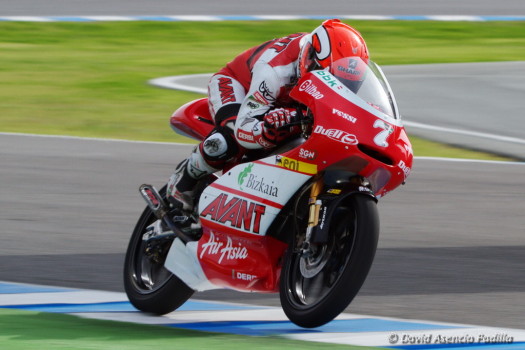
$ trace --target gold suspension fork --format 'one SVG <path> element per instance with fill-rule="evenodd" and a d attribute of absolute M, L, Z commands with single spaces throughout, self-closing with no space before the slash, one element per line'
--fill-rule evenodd
<path fill-rule="evenodd" d="M 319 218 L 319 214 L 321 206 L 321 201 L 316 198 L 321 194 L 321 192 L 324 184 L 323 177 L 318 175 L 314 182 L 310 191 L 309 204 L 309 213 L 308 224 L 306 232 L 306 239 L 305 241 L 306 245 L 309 245 L 312 232 L 313 228 L 318 224 Z"/>

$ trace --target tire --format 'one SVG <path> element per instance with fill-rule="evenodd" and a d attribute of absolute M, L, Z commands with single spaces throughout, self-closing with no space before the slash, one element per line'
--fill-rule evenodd
<path fill-rule="evenodd" d="M 132 305 L 141 311 L 161 315 L 174 311 L 183 304 L 193 295 L 194 291 L 190 288 L 181 280 L 163 267 L 168 250 L 169 251 L 172 241 L 163 242 L 160 250 L 161 254 L 155 260 L 145 255 L 145 244 L 142 239 L 147 226 L 156 221 L 156 217 L 147 206 L 138 221 L 132 234 L 126 253 L 124 268 L 124 285 L 126 293 Z M 162 196 L 165 192 L 165 187 L 159 192 Z"/>
<path fill-rule="evenodd" d="M 299 326 L 307 328 L 318 327 L 334 319 L 346 308 L 357 294 L 365 280 L 373 262 L 377 246 L 379 231 L 379 221 L 376 203 L 372 197 L 358 194 L 347 198 L 334 212 L 330 226 L 330 238 L 326 244 L 316 246 L 316 254 L 305 257 L 295 242 L 288 250 L 281 274 L 280 285 L 280 298 L 282 307 L 285 313 L 292 322 Z"/>

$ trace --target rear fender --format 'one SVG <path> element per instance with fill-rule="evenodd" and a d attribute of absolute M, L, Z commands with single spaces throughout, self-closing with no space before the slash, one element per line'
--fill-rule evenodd
<path fill-rule="evenodd" d="M 177 109 L 170 118 L 170 124 L 173 130 L 180 135 L 192 138 L 201 142 L 210 133 L 215 126 L 213 119 L 210 114 L 208 104 L 208 98 L 202 98 L 190 102 Z"/>

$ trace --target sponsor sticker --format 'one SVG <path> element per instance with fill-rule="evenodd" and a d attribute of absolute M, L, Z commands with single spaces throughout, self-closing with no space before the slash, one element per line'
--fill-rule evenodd
<path fill-rule="evenodd" d="M 222 263 L 223 260 L 245 260 L 249 256 L 247 248 L 238 243 L 238 245 L 234 246 L 231 238 L 228 236 L 226 242 L 222 241 L 217 237 L 215 237 L 214 233 L 210 232 L 209 238 L 207 242 L 202 244 L 201 249 L 200 258 L 202 259 L 204 255 L 213 256 L 219 256 L 218 263 Z"/>
<path fill-rule="evenodd" d="M 239 139 L 253 142 L 254 140 L 254 136 L 247 133 L 243 132 L 239 130 L 237 134 L 237 136 Z"/>
<path fill-rule="evenodd" d="M 355 135 L 349 133 L 338 129 L 325 129 L 322 125 L 317 125 L 313 132 L 319 134 L 323 135 L 329 138 L 334 140 L 345 144 L 354 145 L 358 144 L 358 141 Z"/>
<path fill-rule="evenodd" d="M 356 123 L 357 120 L 358 119 L 349 114 L 339 110 L 335 108 L 332 108 L 332 114 L 336 115 L 353 123 Z"/>
<path fill-rule="evenodd" d="M 261 220 L 266 211 L 266 206 L 261 204 L 255 203 L 242 198 L 235 197 L 229 198 L 229 194 L 222 193 L 203 210 L 200 215 L 204 218 L 229 226 L 239 229 L 243 229 L 255 233 L 259 233 Z"/>
<path fill-rule="evenodd" d="M 299 153 L 299 157 L 302 158 L 312 160 L 316 159 L 317 155 L 316 151 L 309 150 L 301 148 L 300 147 Z"/>
<path fill-rule="evenodd" d="M 275 100 L 271 92 L 267 86 L 265 81 L 262 81 L 259 87 L 259 91 L 262 95 L 265 100 L 270 102 L 274 102 Z"/>
<path fill-rule="evenodd" d="M 317 173 L 317 165 L 300 161 L 295 159 L 282 156 L 277 156 L 276 161 L 277 165 L 295 171 L 303 173 L 312 175 Z"/>
<path fill-rule="evenodd" d="M 318 89 L 316 85 L 310 80 L 305 80 L 299 87 L 299 91 L 303 91 L 310 95 L 314 98 L 316 99 L 320 99 L 324 97 L 324 95 L 318 91 Z"/>
<path fill-rule="evenodd" d="M 399 168 L 403 171 L 405 180 L 410 175 L 411 169 L 411 168 L 407 166 L 405 162 L 402 160 L 400 160 L 398 164 Z"/>
<path fill-rule="evenodd" d="M 222 77 L 224 78 L 219 78 L 219 82 L 218 83 L 221 101 L 223 105 L 224 104 L 234 102 L 236 102 L 236 100 L 232 84 L 232 80 L 230 78 L 226 78 Z"/>
<path fill-rule="evenodd" d="M 329 87 L 334 88 L 342 89 L 343 88 L 339 81 L 335 79 L 335 77 L 331 74 L 325 71 L 317 71 L 316 73 Z"/>

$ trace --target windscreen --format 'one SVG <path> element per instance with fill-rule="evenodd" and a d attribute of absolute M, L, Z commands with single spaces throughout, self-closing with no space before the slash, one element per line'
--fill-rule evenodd
<path fill-rule="evenodd" d="M 349 89 L 371 106 L 392 117 L 397 119 L 399 118 L 395 101 L 389 85 L 384 75 L 379 67 L 374 62 L 370 61 L 366 63 L 359 57 L 346 57 L 333 62 L 330 70 L 335 77 Z"/>

